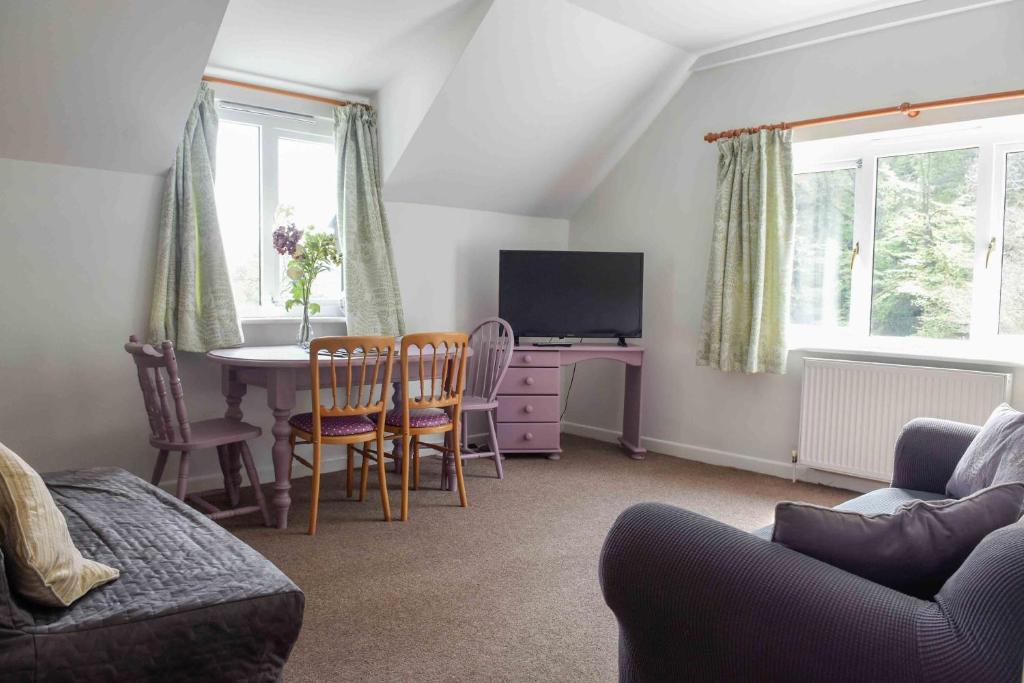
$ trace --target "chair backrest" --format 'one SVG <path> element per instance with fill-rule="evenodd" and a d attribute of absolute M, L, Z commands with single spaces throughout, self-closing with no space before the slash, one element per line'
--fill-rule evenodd
<path fill-rule="evenodd" d="M 133 357 L 153 439 L 170 442 L 189 442 L 191 438 L 191 430 L 172 343 L 168 340 L 162 343 L 159 350 L 148 344 L 140 343 L 136 335 L 131 335 L 128 343 L 124 345 L 125 350 Z M 178 427 L 176 434 L 168 398 L 168 387 L 174 404 Z"/>
<path fill-rule="evenodd" d="M 487 318 L 477 325 L 469 337 L 469 346 L 472 351 L 467 363 L 466 395 L 483 398 L 487 401 L 495 401 L 499 385 L 511 363 L 514 347 L 514 333 L 509 323 L 499 317 Z"/>
<path fill-rule="evenodd" d="M 451 409 L 456 418 L 460 410 L 465 381 L 468 343 L 468 336 L 463 333 L 419 333 L 405 335 L 401 342 L 401 358 L 402 388 L 401 405 L 404 415 L 408 416 L 410 410 L 433 408 Z"/>
<path fill-rule="evenodd" d="M 313 412 L 313 434 L 319 434 L 321 417 L 334 416 L 352 416 L 382 414 L 387 410 L 388 390 L 390 386 L 395 349 L 395 338 L 388 336 L 338 336 L 314 338 L 309 345 L 312 398 L 315 408 Z M 329 371 L 331 406 L 321 404 L 321 362 L 329 358 Z M 383 429 L 384 420 L 378 420 L 379 430 Z M 375 398 L 375 390 L 379 384 L 381 389 Z M 339 371 L 343 380 L 339 385 Z M 343 386 L 343 393 L 338 392 Z"/>

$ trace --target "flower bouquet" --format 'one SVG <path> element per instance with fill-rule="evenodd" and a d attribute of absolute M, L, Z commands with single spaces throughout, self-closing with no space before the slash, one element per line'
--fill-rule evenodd
<path fill-rule="evenodd" d="M 296 343 L 307 349 L 313 336 L 309 316 L 320 312 L 320 304 L 310 301 L 313 284 L 319 274 L 342 264 L 342 256 L 338 250 L 336 236 L 326 232 L 304 231 L 297 229 L 294 222 L 289 221 L 275 230 L 273 234 L 273 246 L 280 255 L 290 257 L 286 270 L 286 275 L 290 283 L 288 290 L 289 297 L 285 302 L 285 311 L 290 311 L 295 305 L 302 305 L 302 319 Z"/>

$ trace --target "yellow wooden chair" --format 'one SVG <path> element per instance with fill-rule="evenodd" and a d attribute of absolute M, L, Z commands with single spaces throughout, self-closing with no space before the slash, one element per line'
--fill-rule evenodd
<path fill-rule="evenodd" d="M 410 454 L 412 461 L 412 483 L 414 490 L 419 484 L 419 464 L 420 446 L 453 456 L 461 507 L 468 507 L 463 475 L 460 437 L 461 403 L 465 383 L 468 337 L 463 333 L 419 333 L 406 335 L 401 340 L 400 371 L 401 394 L 398 407 L 386 413 L 384 428 L 392 439 L 401 438 L 401 521 L 407 521 L 410 480 Z M 421 442 L 420 437 L 432 434 L 445 434 L 445 444 Z M 368 460 L 364 460 L 361 487 L 365 491 Z M 370 454 L 369 459 L 377 459 L 382 451 L 379 447 L 376 454 Z"/>
<path fill-rule="evenodd" d="M 290 420 L 292 457 L 312 470 L 311 512 L 308 533 L 315 534 L 318 514 L 322 446 L 338 444 L 347 446 L 346 494 L 351 497 L 353 493 L 354 452 L 360 452 L 363 458 L 360 500 L 365 499 L 368 468 L 368 444 L 376 440 L 377 452 L 383 452 L 385 433 L 384 415 L 386 411 L 395 349 L 395 339 L 389 336 L 316 337 L 310 344 L 311 395 L 314 411 L 292 416 Z M 329 358 L 329 372 L 332 406 L 321 405 L 321 360 Z M 377 471 L 385 521 L 390 521 L 391 516 L 385 471 L 382 465 Z M 313 459 L 312 464 L 294 452 L 296 444 L 313 444 Z M 339 372 L 343 378 L 344 394 L 339 394 Z"/>

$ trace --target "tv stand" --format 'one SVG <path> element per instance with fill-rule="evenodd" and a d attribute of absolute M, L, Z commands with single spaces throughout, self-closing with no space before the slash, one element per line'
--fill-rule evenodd
<path fill-rule="evenodd" d="M 618 361 L 625 365 L 625 378 L 622 434 L 618 441 L 632 459 L 643 459 L 646 451 L 640 444 L 642 372 L 644 348 L 636 346 L 613 344 L 581 344 L 547 348 L 530 345 L 516 345 L 510 367 L 499 385 L 496 431 L 500 450 L 505 453 L 544 453 L 554 460 L 560 458 L 561 367 L 588 360 L 601 359 Z"/>

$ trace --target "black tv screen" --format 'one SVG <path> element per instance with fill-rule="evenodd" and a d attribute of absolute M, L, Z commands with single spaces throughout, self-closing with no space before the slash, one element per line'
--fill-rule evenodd
<path fill-rule="evenodd" d="M 521 251 L 501 250 L 499 262 L 499 315 L 510 323 L 517 337 L 637 338 L 642 335 L 643 253 L 558 251 Z"/>

